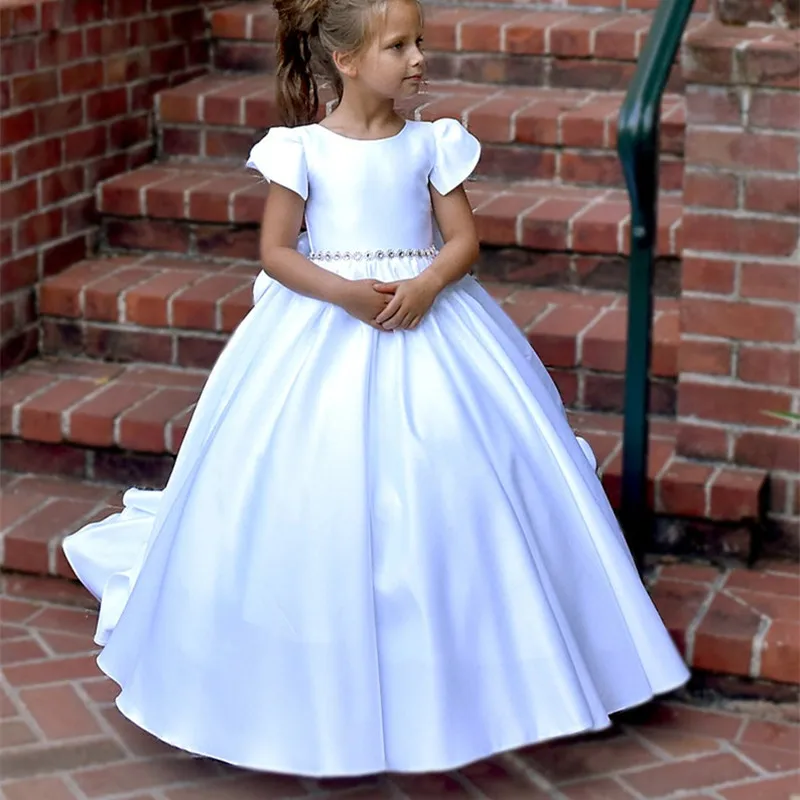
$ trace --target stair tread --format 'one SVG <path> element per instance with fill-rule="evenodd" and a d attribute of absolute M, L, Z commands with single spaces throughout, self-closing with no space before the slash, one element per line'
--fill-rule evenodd
<path fill-rule="evenodd" d="M 630 205 L 627 195 L 623 190 L 520 181 L 474 180 L 466 185 L 476 216 L 479 235 L 483 245 L 516 246 L 540 250 L 611 255 L 623 255 L 629 252 Z M 166 163 L 149 165 L 106 181 L 98 187 L 98 211 L 108 215 L 244 225 L 254 225 L 260 221 L 269 185 L 256 173 L 223 165 Z M 663 256 L 678 256 L 681 250 L 682 199 L 678 193 L 660 195 L 657 252 Z"/>
<path fill-rule="evenodd" d="M 424 93 L 414 98 L 403 108 L 408 115 L 418 119 L 433 120 L 444 116 L 459 118 L 483 143 L 497 143 L 606 149 L 615 148 L 617 115 L 625 93 L 618 91 L 498 85 L 452 81 L 433 81 Z M 254 128 L 265 128 L 280 124 L 273 77 L 261 74 L 240 76 L 212 74 L 160 92 L 157 99 L 158 116 L 163 124 L 194 124 Z M 685 124 L 685 100 L 680 94 L 666 93 L 663 98 L 661 127 L 662 151 L 680 155 Z M 323 99 L 329 101 L 331 97 L 323 94 Z"/>
<path fill-rule="evenodd" d="M 116 448 L 126 451 L 169 454 L 177 452 L 208 371 L 143 364 L 115 364 L 82 359 L 36 357 L 6 375 L 0 409 L 0 435 L 28 441 L 89 447 Z M 659 419 L 652 426 L 649 466 L 650 489 L 655 492 L 656 511 L 721 521 L 757 515 L 758 498 L 767 474 L 761 470 L 698 464 L 682 460 L 675 452 L 673 424 Z M 621 466 L 621 416 L 611 414 L 579 413 L 572 415 L 573 428 L 591 442 L 596 451 L 606 489 L 614 506 L 619 502 Z"/>
<path fill-rule="evenodd" d="M 163 330 L 200 331 L 207 333 L 229 334 L 240 322 L 251 308 L 251 285 L 260 265 L 252 262 L 234 262 L 227 264 L 150 255 L 87 260 L 44 280 L 39 290 L 39 309 L 43 316 Z M 580 366 L 601 372 L 624 373 L 624 344 L 626 337 L 626 297 L 613 292 L 590 291 L 581 293 L 486 282 L 486 287 L 520 327 L 547 366 L 566 370 Z M 675 378 L 679 333 L 677 300 L 658 298 L 655 305 L 652 372 L 655 377 Z"/>

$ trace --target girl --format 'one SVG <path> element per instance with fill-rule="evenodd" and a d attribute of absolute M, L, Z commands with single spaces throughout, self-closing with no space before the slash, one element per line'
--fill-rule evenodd
<path fill-rule="evenodd" d="M 254 147 L 249 161 L 271 184 L 261 235 L 264 273 L 256 285 L 257 303 L 230 340 L 207 382 L 165 491 L 128 491 L 123 512 L 66 539 L 66 553 L 80 579 L 102 600 L 97 635 L 100 667 L 121 686 L 117 706 L 132 722 L 180 748 L 250 768 L 315 776 L 450 769 L 495 752 L 609 726 L 609 714 L 681 685 L 688 674 L 638 577 L 586 449 L 571 433 L 556 388 L 516 327 L 468 273 L 479 247 L 463 183 L 478 161 L 479 145 L 456 121 L 406 122 L 394 111 L 395 102 L 417 92 L 423 72 L 421 12 L 415 0 L 276 0 L 280 18 L 278 96 L 291 127 L 274 129 Z M 340 97 L 336 110 L 319 125 L 313 65 L 325 71 Z M 298 252 L 297 237 L 304 220 L 308 236 Z"/>

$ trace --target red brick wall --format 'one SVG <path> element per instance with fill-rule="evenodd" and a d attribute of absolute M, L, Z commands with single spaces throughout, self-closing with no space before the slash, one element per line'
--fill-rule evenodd
<path fill-rule="evenodd" d="M 41 277 L 60 271 L 92 250 L 97 234 L 93 195 L 97 182 L 150 160 L 154 154 L 152 115 L 154 93 L 206 71 L 208 46 L 204 4 L 195 0 L 49 0 L 0 10 L 0 254 L 0 315 L 2 319 L 0 370 L 35 353 L 37 338 L 34 296 L 35 284 Z"/>
<path fill-rule="evenodd" d="M 787 535 L 786 544 L 796 548 L 800 529 L 800 427 L 769 418 L 765 410 L 800 412 L 800 345 L 798 341 L 800 296 L 800 31 L 774 27 L 736 28 L 712 23 L 689 37 L 684 51 L 687 103 L 684 198 L 684 252 L 681 307 L 680 377 L 678 390 L 679 448 L 687 456 L 768 469 L 773 473 L 772 514 Z"/>

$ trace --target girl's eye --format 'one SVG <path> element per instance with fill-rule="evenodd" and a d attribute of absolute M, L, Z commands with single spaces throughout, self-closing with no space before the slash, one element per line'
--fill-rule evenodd
<path fill-rule="evenodd" d="M 403 44 L 402 42 L 398 42 L 393 45 L 393 49 L 400 50 L 403 48 Z"/>
<path fill-rule="evenodd" d="M 418 49 L 422 49 L 423 47 L 424 41 L 423 37 L 419 37 L 416 41 L 416 45 Z"/>

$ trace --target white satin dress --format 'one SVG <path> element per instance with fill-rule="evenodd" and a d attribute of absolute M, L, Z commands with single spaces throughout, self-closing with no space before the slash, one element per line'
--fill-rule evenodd
<path fill-rule="evenodd" d="M 332 305 L 298 295 L 263 275 L 256 284 L 256 304 L 231 338 L 208 379 L 165 490 L 128 490 L 121 513 L 82 529 L 64 541 L 65 554 L 82 582 L 102 601 L 98 627 L 99 665 L 122 688 L 116 702 L 124 716 L 159 738 L 185 750 L 254 769 L 314 776 L 354 775 L 384 771 L 440 771 L 529 743 L 606 728 L 611 714 L 682 685 L 689 675 L 639 578 L 595 471 L 590 449 L 571 432 L 556 387 L 516 326 L 471 276 L 443 291 L 417 330 L 391 333 L 376 331 Z M 311 259 L 348 278 L 404 279 L 427 268 L 436 239 L 428 185 L 445 194 L 463 182 L 475 167 L 481 146 L 456 121 L 408 122 L 400 134 L 374 142 L 348 139 L 317 125 L 274 129 L 253 148 L 249 165 L 304 197 Z"/>

